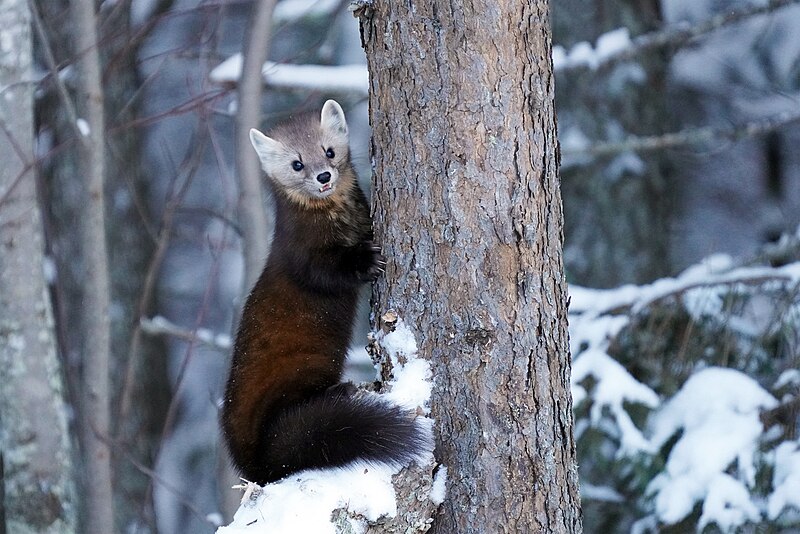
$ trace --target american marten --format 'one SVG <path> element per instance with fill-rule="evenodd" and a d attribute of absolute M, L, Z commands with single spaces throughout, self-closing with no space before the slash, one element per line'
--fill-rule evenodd
<path fill-rule="evenodd" d="M 397 464 L 414 459 L 427 440 L 411 413 L 371 393 L 359 392 L 351 383 L 340 383 L 344 361 L 350 342 L 360 286 L 378 277 L 386 263 L 373 239 L 368 203 L 360 187 L 349 155 L 348 128 L 341 106 L 331 99 L 323 105 L 320 119 L 313 115 L 300 117 L 274 129 L 269 138 L 254 128 L 249 134 L 272 189 L 276 210 L 275 233 L 266 265 L 246 301 L 235 342 L 221 417 L 222 428 L 233 463 L 245 479 L 263 485 L 304 469 L 343 466 L 357 460 Z"/>

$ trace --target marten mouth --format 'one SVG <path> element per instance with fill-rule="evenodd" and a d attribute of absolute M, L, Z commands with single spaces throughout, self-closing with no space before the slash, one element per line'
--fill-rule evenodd
<path fill-rule="evenodd" d="M 329 183 L 324 184 L 323 186 L 319 188 L 319 192 L 321 193 L 326 192 L 332 189 L 333 189 L 333 184 L 329 182 Z"/>

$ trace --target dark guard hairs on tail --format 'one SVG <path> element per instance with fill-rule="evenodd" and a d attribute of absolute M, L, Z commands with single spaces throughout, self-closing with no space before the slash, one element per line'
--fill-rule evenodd
<path fill-rule="evenodd" d="M 358 460 L 396 464 L 410 462 L 428 445 L 429 438 L 411 412 L 367 393 L 358 393 L 352 384 L 340 384 L 343 364 L 350 342 L 360 286 L 378 277 L 386 262 L 373 242 L 369 209 L 350 160 L 347 126 L 342 108 L 331 99 L 324 104 L 321 116 L 302 116 L 274 129 L 270 137 L 251 129 L 251 139 L 273 191 L 276 205 L 276 228 L 271 250 L 263 271 L 247 299 L 236 338 L 221 416 L 222 429 L 233 463 L 245 479 L 264 485 L 306 468 L 340 467 Z"/>

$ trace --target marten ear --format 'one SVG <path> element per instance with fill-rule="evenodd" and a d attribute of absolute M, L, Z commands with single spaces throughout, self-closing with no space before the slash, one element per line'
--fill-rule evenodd
<path fill-rule="evenodd" d="M 341 139 L 346 142 L 348 138 L 348 129 L 344 113 L 340 105 L 335 100 L 327 100 L 323 106 L 321 114 L 321 129 L 328 134 Z"/>
<path fill-rule="evenodd" d="M 283 144 L 265 135 L 256 129 L 251 129 L 249 134 L 251 142 L 260 160 L 262 167 L 266 171 L 270 164 L 277 159 L 280 159 L 281 155 L 285 153 L 286 149 Z"/>

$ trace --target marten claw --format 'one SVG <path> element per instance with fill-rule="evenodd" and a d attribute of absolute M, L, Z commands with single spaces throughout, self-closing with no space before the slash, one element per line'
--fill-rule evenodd
<path fill-rule="evenodd" d="M 365 281 L 373 281 L 386 272 L 387 258 L 381 254 L 381 247 L 372 241 L 369 240 L 362 243 L 362 249 L 367 253 L 363 256 L 364 266 L 359 277 Z"/>

